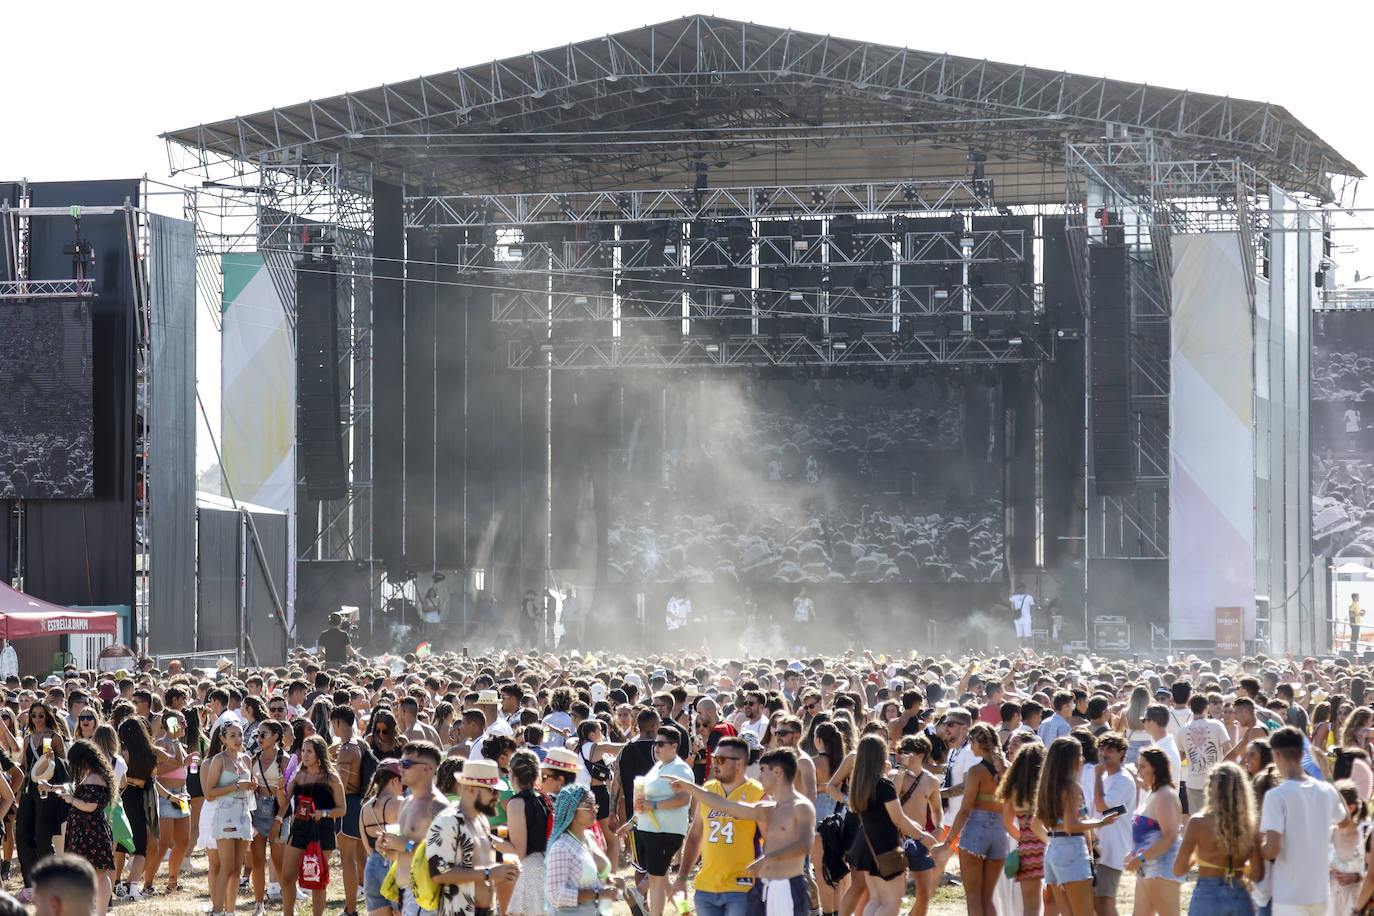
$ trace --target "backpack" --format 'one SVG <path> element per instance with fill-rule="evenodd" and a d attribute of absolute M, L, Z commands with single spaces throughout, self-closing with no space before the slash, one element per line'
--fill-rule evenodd
<path fill-rule="evenodd" d="M 310 842 L 299 861 L 298 871 L 299 877 L 299 886 L 306 890 L 323 890 L 328 887 L 329 879 L 329 871 L 328 860 L 318 842 Z"/>
<path fill-rule="evenodd" d="M 844 808 L 840 807 L 832 814 L 822 819 L 818 824 L 816 830 L 822 844 L 822 873 L 826 882 L 832 885 L 838 884 L 850 871 L 846 859 L 846 813 Z"/>
<path fill-rule="evenodd" d="M 370 786 L 378 766 L 379 762 L 370 745 L 365 741 L 359 740 L 354 743 L 360 750 L 361 757 L 359 767 L 359 794 L 366 794 Z"/>

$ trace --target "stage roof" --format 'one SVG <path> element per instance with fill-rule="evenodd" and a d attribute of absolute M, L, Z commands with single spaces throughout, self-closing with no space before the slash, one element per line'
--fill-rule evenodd
<path fill-rule="evenodd" d="M 1289 190 L 1321 195 L 1329 185 L 1327 174 L 1363 177 L 1354 165 L 1280 106 L 944 54 L 938 54 L 698 15 L 507 59 L 174 131 L 164 138 L 210 155 L 272 164 L 339 160 L 428 194 L 690 187 L 696 162 L 706 162 L 711 187 L 937 178 L 967 174 L 970 151 L 984 152 L 1000 203 L 1062 202 L 1066 143 L 1152 132 L 1177 159 L 1240 158 Z"/>

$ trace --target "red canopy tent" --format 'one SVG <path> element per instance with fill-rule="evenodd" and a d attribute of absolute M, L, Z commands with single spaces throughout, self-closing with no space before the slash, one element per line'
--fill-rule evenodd
<path fill-rule="evenodd" d="M 37 599 L 0 582 L 0 639 L 15 640 L 49 635 L 72 634 L 99 634 L 118 635 L 118 614 L 114 612 L 95 612 L 77 611 Z"/>

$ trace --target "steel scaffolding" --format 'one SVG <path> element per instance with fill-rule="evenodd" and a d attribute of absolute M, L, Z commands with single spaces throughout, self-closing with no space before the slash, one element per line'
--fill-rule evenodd
<path fill-rule="evenodd" d="M 197 275 L 199 295 L 217 316 L 223 293 L 221 255 L 238 252 L 260 252 L 294 329 L 296 262 L 308 250 L 330 249 L 338 261 L 338 343 L 342 417 L 349 485 L 345 498 L 319 503 L 315 538 L 309 543 L 295 543 L 296 524 L 290 525 L 293 555 L 299 559 L 344 559 L 374 563 L 372 536 L 371 434 L 373 395 L 372 360 L 372 175 L 334 162 L 319 162 L 300 157 L 263 157 L 247 161 L 168 143 L 171 173 L 199 181 L 187 187 L 187 218 L 195 220 L 197 235 Z M 295 597 L 294 563 L 288 591 Z M 304 480 L 297 478 L 298 493 L 303 491 Z"/>

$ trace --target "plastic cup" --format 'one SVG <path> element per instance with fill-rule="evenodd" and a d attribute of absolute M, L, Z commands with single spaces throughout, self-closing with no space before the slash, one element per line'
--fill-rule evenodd
<path fill-rule="evenodd" d="M 646 782 L 644 778 L 638 776 L 634 778 L 633 791 L 633 809 L 635 813 L 642 813 L 647 809 L 646 790 Z"/>

